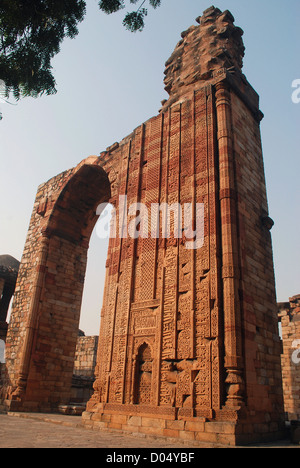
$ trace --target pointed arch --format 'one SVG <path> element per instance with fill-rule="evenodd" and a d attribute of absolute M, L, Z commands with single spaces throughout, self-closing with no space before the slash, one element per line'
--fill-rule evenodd
<path fill-rule="evenodd" d="M 74 169 L 61 175 L 64 182 L 60 187 L 58 178 L 50 180 L 46 185 L 52 190 L 51 197 L 47 199 L 43 210 L 38 207 L 37 213 L 31 220 L 36 223 L 35 232 L 35 255 L 29 259 L 36 264 L 32 269 L 31 285 L 31 298 L 24 327 L 24 337 L 18 350 L 20 357 L 16 385 L 13 392 L 13 399 L 21 401 L 34 401 L 38 408 L 53 408 L 69 402 L 75 352 L 77 340 L 90 237 L 100 214 L 97 210 L 97 205 L 110 201 L 111 193 L 108 175 L 101 166 L 85 161 Z M 22 291 L 24 296 L 27 291 Z M 39 220 L 35 216 L 40 216 Z"/>
<path fill-rule="evenodd" d="M 143 342 L 140 346 L 138 350 L 136 361 L 135 383 L 134 388 L 134 404 L 141 405 L 151 405 L 152 376 L 153 368 L 153 358 L 152 351 L 150 346 L 147 342 Z"/>

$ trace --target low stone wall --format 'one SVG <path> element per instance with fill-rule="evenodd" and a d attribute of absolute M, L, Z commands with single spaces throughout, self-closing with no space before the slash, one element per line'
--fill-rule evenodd
<path fill-rule="evenodd" d="M 82 423 L 87 428 L 95 430 L 116 430 L 123 433 L 140 434 L 169 438 L 173 438 L 187 441 L 193 445 L 203 442 L 234 446 L 251 444 L 258 441 L 266 442 L 284 439 L 285 435 L 278 427 L 273 427 L 273 433 L 267 428 L 265 423 L 260 425 L 256 424 L 250 425 L 245 420 L 245 424 L 241 424 L 237 426 L 236 422 L 230 421 L 208 421 L 204 418 L 199 417 L 186 420 L 174 420 L 168 415 L 159 415 L 155 418 L 146 416 L 145 414 L 137 415 L 130 415 L 118 413 L 112 414 L 107 414 L 99 412 L 95 413 L 86 411 L 82 415 Z"/>

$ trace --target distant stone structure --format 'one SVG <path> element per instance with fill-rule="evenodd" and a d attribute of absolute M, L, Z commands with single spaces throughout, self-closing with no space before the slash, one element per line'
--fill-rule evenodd
<path fill-rule="evenodd" d="M 95 379 L 95 371 L 97 354 L 98 344 L 98 336 L 79 336 L 77 342 L 76 350 L 75 354 L 73 376 L 72 381 L 70 403 L 79 404 L 87 403 L 93 393 L 93 386 Z"/>
<path fill-rule="evenodd" d="M 110 238 L 94 390 L 82 420 L 89 427 L 104 427 L 142 433 L 235 445 L 281 438 L 284 433 L 284 414 L 281 373 L 280 345 L 270 229 L 273 224 L 268 211 L 260 133 L 259 97 L 242 73 L 244 50 L 241 28 L 235 27 L 232 13 L 211 7 L 186 31 L 166 65 L 165 84 L 170 96 L 162 105 L 160 113 L 141 125 L 122 141 L 114 144 L 98 156 L 89 157 L 77 166 L 53 178 L 38 188 L 20 269 L 7 340 L 6 373 L 2 380 L 0 397 L 8 409 L 24 411 L 53 411 L 70 401 L 72 379 L 89 240 L 99 214 L 98 205 L 108 201 L 115 207 L 119 235 Z M 192 229 L 174 232 L 175 218 L 170 214 L 170 236 L 162 237 L 163 215 L 154 217 L 160 224 L 159 235 L 145 235 L 146 217 L 140 220 L 141 236 L 124 235 L 133 211 L 137 214 L 137 202 L 148 208 L 189 204 Z M 203 242 L 190 249 L 199 220 L 198 206 L 204 209 L 202 220 Z M 124 210 L 124 196 L 131 210 Z"/>
<path fill-rule="evenodd" d="M 281 323 L 283 348 L 282 359 L 281 357 L 282 367 L 283 381 L 284 403 L 286 415 L 286 419 L 290 421 L 300 421 L 300 295 L 289 298 L 289 302 L 280 303 L 278 304 L 279 312 L 279 320 Z"/>

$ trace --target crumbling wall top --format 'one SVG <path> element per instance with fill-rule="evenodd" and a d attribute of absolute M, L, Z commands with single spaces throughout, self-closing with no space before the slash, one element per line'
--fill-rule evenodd
<path fill-rule="evenodd" d="M 289 302 L 284 302 L 278 303 L 278 312 L 279 322 L 284 317 L 288 316 L 290 321 L 300 321 L 300 294 L 299 294 L 289 298 Z"/>
<path fill-rule="evenodd" d="M 178 100 L 191 89 L 195 89 L 195 85 L 201 87 L 213 77 L 214 72 L 223 68 L 233 73 L 241 73 L 245 51 L 244 43 L 242 39 L 243 33 L 242 29 L 234 25 L 234 16 L 227 10 L 223 12 L 219 9 L 212 6 L 203 12 L 203 15 L 196 19 L 199 26 L 194 25 L 180 35 L 183 37 L 176 47 L 173 53 L 166 63 L 165 76 L 165 90 L 169 93 L 170 97 L 168 101 L 164 101 L 163 105 L 169 105 Z"/>

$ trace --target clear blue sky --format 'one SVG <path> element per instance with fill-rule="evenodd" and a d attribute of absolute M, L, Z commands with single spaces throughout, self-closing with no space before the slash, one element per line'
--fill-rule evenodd
<path fill-rule="evenodd" d="M 160 103 L 166 96 L 163 86 L 164 65 L 180 39 L 181 32 L 189 27 L 202 12 L 212 4 L 206 0 L 163 0 L 160 9 L 149 11 L 144 32 L 131 34 L 122 27 L 123 12 L 108 16 L 98 10 L 98 0 L 87 0 L 88 7 L 86 19 L 80 26 L 80 33 L 75 40 L 66 40 L 59 55 L 52 61 L 57 82 L 58 95 L 36 99 L 28 98 L 21 101 L 15 106 L 0 103 L 4 117 L 0 124 L 0 254 L 9 254 L 21 258 L 33 204 L 38 185 L 65 170 L 76 165 L 87 156 L 97 154 L 129 134 L 137 126 L 158 113 Z M 245 32 L 246 55 L 244 61 L 244 73 L 261 98 L 261 110 L 266 114 L 261 126 L 270 213 L 275 222 L 272 232 L 278 301 L 286 301 L 291 296 L 300 292 L 299 256 L 300 206 L 299 188 L 300 104 L 292 104 L 292 80 L 300 79 L 299 50 L 300 2 L 296 0 L 219 0 L 213 4 L 223 10 L 230 9 L 237 23 Z M 87 281 L 80 327 L 88 334 L 98 334 L 104 272 L 106 244 L 93 235 L 89 257 Z"/>

